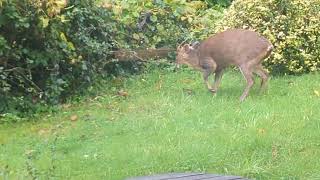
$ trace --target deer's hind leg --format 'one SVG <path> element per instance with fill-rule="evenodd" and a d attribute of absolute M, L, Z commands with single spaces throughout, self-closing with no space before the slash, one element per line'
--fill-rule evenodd
<path fill-rule="evenodd" d="M 258 65 L 255 69 L 254 71 L 261 79 L 260 93 L 262 93 L 266 88 L 269 76 L 267 71 L 263 69 L 262 65 Z"/>
<path fill-rule="evenodd" d="M 253 74 L 253 68 L 249 66 L 240 66 L 240 69 L 243 75 L 246 80 L 246 86 L 243 92 L 243 93 L 240 98 L 240 101 L 243 102 L 248 95 L 250 90 L 252 87 L 254 83 Z"/>

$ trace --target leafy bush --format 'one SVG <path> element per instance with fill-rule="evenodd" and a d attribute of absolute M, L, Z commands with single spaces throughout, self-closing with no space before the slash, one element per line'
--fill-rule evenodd
<path fill-rule="evenodd" d="M 194 16 L 190 26 L 190 37 L 193 39 L 204 39 L 211 35 L 214 31 L 216 25 L 223 17 L 223 10 L 225 10 L 221 7 L 217 6 L 218 7 L 214 7 L 208 8 L 199 12 L 198 14 Z"/>
<path fill-rule="evenodd" d="M 28 112 L 33 104 L 59 103 L 63 99 L 74 91 L 84 89 L 90 85 L 95 77 L 102 74 L 103 66 L 107 59 L 111 58 L 110 52 L 113 48 L 114 42 L 118 27 L 123 27 L 120 23 L 113 20 L 110 10 L 96 7 L 93 0 L 86 1 L 72 0 L 68 1 L 62 0 L 31 1 L 27 0 L 11 0 L 9 1 L 4 1 L 1 8 L 0 21 L 0 68 L 1 104 L 0 111 L 5 111 L 9 109 L 17 110 L 21 112 Z"/>
<path fill-rule="evenodd" d="M 237 28 L 252 29 L 259 32 L 270 40 L 275 47 L 275 49 L 271 57 L 265 63 L 266 67 L 271 71 L 275 73 L 283 73 L 298 74 L 320 70 L 320 4 L 320 0 L 271 0 L 267 1 L 253 0 L 235 0 L 230 8 L 226 13 L 220 24 L 215 30 L 218 31 L 229 28 Z"/>
<path fill-rule="evenodd" d="M 123 48 L 154 48 L 166 46 L 171 47 L 175 49 L 178 42 L 186 40 L 196 39 L 207 35 L 211 30 L 206 27 L 213 24 L 219 19 L 222 18 L 222 13 L 223 9 L 222 6 L 218 6 L 219 3 L 227 2 L 229 0 L 213 1 L 202 1 L 168 0 L 161 1 L 149 0 L 125 0 L 123 1 L 103 0 L 101 6 L 109 9 L 114 12 L 114 18 L 118 20 L 130 28 L 126 31 L 122 30 L 123 36 L 119 36 L 117 40 L 119 42 L 119 46 Z M 209 7 L 211 3 L 215 7 Z"/>
<path fill-rule="evenodd" d="M 231 4 L 233 0 L 204 0 L 205 2 L 211 6 L 215 6 L 218 5 L 223 7 L 227 7 Z"/>
<path fill-rule="evenodd" d="M 0 112 L 14 111 L 31 114 L 37 112 L 45 111 L 44 105 L 59 103 L 74 92 L 85 91 L 99 77 L 120 72 L 125 68 L 138 69 L 139 63 L 122 64 L 118 62 L 113 63 L 112 51 L 119 49 L 142 49 L 147 48 L 170 47 L 174 49 L 179 42 L 204 36 L 210 31 L 206 27 L 221 17 L 222 8 L 218 6 L 209 9 L 205 1 L 166 0 L 162 1 L 152 0 L 136 0 L 112 1 L 104 0 L 97 6 L 96 0 L 10 0 L 4 1 L 0 0 Z"/>
<path fill-rule="evenodd" d="M 188 6 L 189 3 L 181 1 L 171 1 L 168 3 L 165 1 L 141 0 L 125 0 L 123 1 L 104 1 L 101 4 L 102 7 L 112 10 L 114 13 L 114 19 L 116 19 L 120 22 L 126 25 L 127 29 L 120 29 L 122 36 L 120 34 L 117 38 L 118 46 L 125 49 L 136 49 L 165 47 L 175 47 L 177 42 L 187 34 L 189 22 L 180 19 L 185 14 L 192 13 L 196 10 Z"/>

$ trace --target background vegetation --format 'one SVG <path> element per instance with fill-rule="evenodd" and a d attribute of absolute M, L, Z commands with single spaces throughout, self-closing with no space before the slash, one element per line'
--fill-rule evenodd
<path fill-rule="evenodd" d="M 10 0 L 2 2 L 0 27 L 1 65 L 0 73 L 1 75 L 1 94 L 4 96 L 1 101 L 1 111 L 12 110 L 17 109 L 18 111 L 28 113 L 33 104 L 46 104 L 44 103 L 56 104 L 76 90 L 82 90 L 89 86 L 95 79 L 96 76 L 102 74 L 103 64 L 107 58 L 111 58 L 109 50 L 114 49 L 113 38 L 117 33 L 116 29 L 122 25 L 111 18 L 111 13 L 94 5 L 94 1 L 54 1 L 31 1 L 27 0 L 19 1 Z"/>

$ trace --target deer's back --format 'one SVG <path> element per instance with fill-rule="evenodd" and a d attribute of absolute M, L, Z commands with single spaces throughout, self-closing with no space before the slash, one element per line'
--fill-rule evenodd
<path fill-rule="evenodd" d="M 203 42 L 200 47 L 200 55 L 202 58 L 209 57 L 213 58 L 219 66 L 227 66 L 231 64 L 236 65 L 240 65 L 244 63 L 247 63 L 251 61 L 258 61 L 252 63 L 261 63 L 263 58 L 257 60 L 257 57 L 261 56 L 261 54 L 265 53 L 270 46 L 272 46 L 268 40 L 263 37 L 259 36 L 259 34 L 253 31 L 236 29 L 233 29 L 222 32 L 210 37 Z"/>

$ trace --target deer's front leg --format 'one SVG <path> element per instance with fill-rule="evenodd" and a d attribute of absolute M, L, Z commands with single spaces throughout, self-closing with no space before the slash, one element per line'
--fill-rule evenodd
<path fill-rule="evenodd" d="M 223 69 L 219 69 L 219 67 L 215 72 L 215 77 L 214 84 L 212 88 L 216 93 L 220 85 L 223 73 Z"/>
<path fill-rule="evenodd" d="M 207 87 L 210 92 L 215 93 L 216 91 L 210 84 L 208 80 L 209 76 L 216 70 L 216 63 L 210 58 L 204 58 L 206 59 L 202 59 L 204 60 L 199 62 L 202 62 L 200 63 L 201 67 L 203 70 L 203 78 L 205 83 Z"/>
<path fill-rule="evenodd" d="M 211 86 L 208 80 L 208 79 L 212 72 L 211 70 L 204 70 L 203 73 L 203 77 L 205 84 L 207 87 L 209 91 L 214 93 L 215 92 Z"/>

